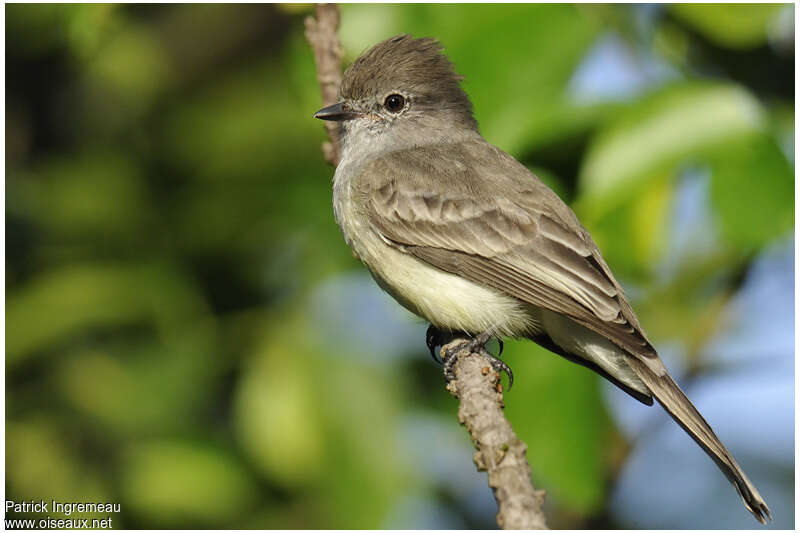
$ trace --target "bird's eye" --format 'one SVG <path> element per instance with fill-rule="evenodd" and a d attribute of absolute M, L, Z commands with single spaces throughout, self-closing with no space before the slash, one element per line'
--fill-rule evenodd
<path fill-rule="evenodd" d="M 384 102 L 384 105 L 387 110 L 393 113 L 397 113 L 401 111 L 404 107 L 405 101 L 404 97 L 398 94 L 394 94 L 387 96 Z"/>

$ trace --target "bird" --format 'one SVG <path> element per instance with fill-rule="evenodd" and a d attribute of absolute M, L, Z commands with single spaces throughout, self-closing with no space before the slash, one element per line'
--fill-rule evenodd
<path fill-rule="evenodd" d="M 336 103 L 319 110 L 313 117 L 338 123 L 342 154 L 333 178 L 333 212 L 345 240 L 382 289 L 403 306 L 430 323 L 434 336 L 457 332 L 484 341 L 490 336 L 528 339 L 561 356 L 592 369 L 647 406 L 656 400 L 711 458 L 737 490 L 747 510 L 762 524 L 772 517 L 767 504 L 720 439 L 670 375 L 644 331 L 625 294 L 594 241 L 572 210 L 521 162 L 483 139 L 459 75 L 438 40 L 404 34 L 385 39 L 363 53 L 344 72 Z"/>

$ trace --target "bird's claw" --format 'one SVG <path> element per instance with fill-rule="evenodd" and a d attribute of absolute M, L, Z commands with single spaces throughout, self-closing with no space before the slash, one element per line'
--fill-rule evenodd
<path fill-rule="evenodd" d="M 434 361 L 439 364 L 444 364 L 441 356 L 437 354 L 436 348 L 442 345 L 443 339 L 442 332 L 431 323 L 426 332 L 426 344 Z"/>
<path fill-rule="evenodd" d="M 471 352 L 480 354 L 489 357 L 491 366 L 496 372 L 501 373 L 505 372 L 509 380 L 508 390 L 510 390 L 513 384 L 513 373 L 510 367 L 503 361 L 486 350 L 485 346 L 492 336 L 490 332 L 484 332 L 469 342 L 467 347 Z M 455 356 L 459 348 L 464 345 L 460 345 L 447 350 L 442 350 L 440 356 L 443 366 L 444 379 L 449 382 L 455 379 L 454 369 L 457 358 Z M 503 341 L 498 338 L 500 349 L 498 355 L 502 354 L 503 348 Z"/>
<path fill-rule="evenodd" d="M 509 381 L 508 390 L 510 390 L 513 385 L 514 380 L 513 373 L 511 369 L 505 362 L 498 358 L 490 354 L 488 354 L 491 359 L 491 366 L 496 372 L 501 373 L 505 372 L 508 377 Z"/>

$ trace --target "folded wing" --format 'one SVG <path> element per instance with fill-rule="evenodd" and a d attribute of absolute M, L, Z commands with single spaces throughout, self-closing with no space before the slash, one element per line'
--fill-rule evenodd
<path fill-rule="evenodd" d="M 631 354 L 647 358 L 655 357 L 656 353 L 644 335 L 619 285 L 614 279 L 594 243 L 569 209 L 530 172 L 508 155 L 487 143 L 415 149 L 413 155 L 406 151 L 393 152 L 373 161 L 354 185 L 363 198 L 372 225 L 386 241 L 436 267 L 497 290 L 539 307 L 559 313 L 602 335 Z M 436 180 L 420 180 L 420 176 L 436 176 Z"/>

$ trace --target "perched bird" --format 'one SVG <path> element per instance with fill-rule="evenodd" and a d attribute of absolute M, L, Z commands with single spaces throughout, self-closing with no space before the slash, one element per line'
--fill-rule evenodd
<path fill-rule="evenodd" d="M 623 292 L 589 233 L 566 204 L 522 164 L 481 137 L 467 94 L 460 88 L 460 79 L 436 40 L 399 35 L 377 44 L 354 61 L 345 72 L 339 92 L 339 102 L 315 113 L 316 118 L 340 122 L 341 158 L 334 175 L 333 208 L 345 240 L 386 292 L 441 332 L 463 332 L 472 335 L 527 338 L 564 357 L 595 370 L 641 402 L 652 406 L 654 397 L 717 464 L 738 491 L 747 509 L 762 523 L 771 516 L 765 501 L 705 420 L 673 380 L 645 334 Z"/>

